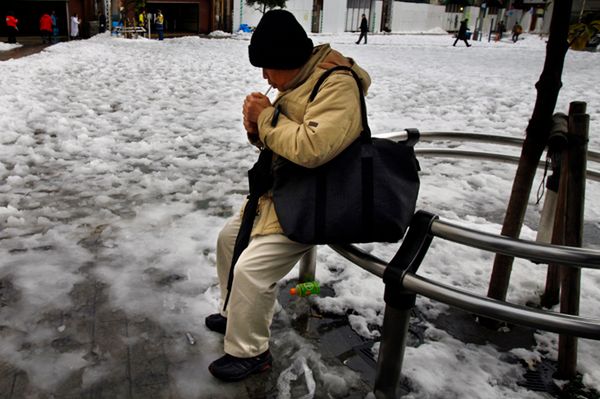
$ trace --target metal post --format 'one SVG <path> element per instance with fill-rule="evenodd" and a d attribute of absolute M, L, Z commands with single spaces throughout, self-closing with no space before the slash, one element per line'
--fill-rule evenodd
<path fill-rule="evenodd" d="M 299 262 L 299 275 L 298 282 L 301 283 L 307 282 L 315 280 L 316 268 L 316 246 L 314 246 L 305 253 Z M 311 316 L 311 305 L 312 301 L 303 300 L 296 303 L 295 312 L 295 328 L 305 333 L 309 331 Z"/>
<path fill-rule="evenodd" d="M 317 253 L 316 250 L 317 246 L 313 246 L 308 252 L 304 254 L 300 260 L 299 273 L 299 282 L 301 283 L 314 280 L 316 273 L 316 257 Z"/>
<path fill-rule="evenodd" d="M 586 102 L 571 102 L 569 113 L 569 128 L 570 138 L 568 166 L 569 172 L 569 178 L 567 194 L 567 204 L 565 228 L 565 245 L 581 248 L 582 242 L 586 175 L 587 147 L 589 123 L 589 115 L 585 114 L 586 110 Z M 579 313 L 581 269 L 576 267 L 563 267 L 561 275 L 561 313 L 576 315 Z M 577 337 L 561 334 L 559 338 L 558 375 L 561 379 L 571 379 L 576 376 L 577 356 Z"/>
<path fill-rule="evenodd" d="M 377 372 L 374 387 L 374 394 L 377 399 L 394 399 L 402 396 L 402 391 L 400 386 L 402 365 L 408 335 L 409 323 L 411 311 L 415 304 L 416 294 L 410 293 L 402 289 L 401 284 L 393 283 L 386 283 L 385 296 L 386 304 L 378 359 Z"/>

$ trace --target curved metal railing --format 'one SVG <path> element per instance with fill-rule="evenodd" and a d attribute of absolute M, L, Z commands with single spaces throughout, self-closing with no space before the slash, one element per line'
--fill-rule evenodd
<path fill-rule="evenodd" d="M 600 251 L 573 247 L 553 245 L 486 233 L 447 222 L 436 220 L 431 227 L 433 235 L 447 240 L 484 250 L 506 255 L 523 258 L 539 263 L 555 263 L 566 264 L 577 267 L 584 267 L 600 269 Z"/>
<path fill-rule="evenodd" d="M 397 394 L 410 317 L 410 309 L 414 306 L 416 295 L 422 295 L 468 312 L 492 319 L 542 330 L 596 340 L 600 340 L 600 321 L 579 316 L 559 313 L 514 304 L 479 295 L 417 275 L 417 271 L 428 250 L 432 239 L 438 238 L 481 249 L 541 262 L 550 261 L 577 267 L 600 268 L 600 251 L 586 249 L 545 244 L 487 233 L 439 220 L 437 216 L 419 210 L 415 216 L 395 257 L 388 263 L 351 245 L 329 245 L 333 250 L 360 267 L 382 278 L 386 285 L 385 296 L 386 305 L 374 392 L 377 398 L 396 398 Z"/>
<path fill-rule="evenodd" d="M 497 161 L 515 164 L 519 163 L 520 157 L 515 155 L 497 153 L 493 152 L 469 150 L 449 148 L 415 148 L 416 155 L 439 157 L 469 159 L 477 159 L 491 161 Z M 517 147 L 522 146 L 524 140 L 512 137 L 496 135 L 487 135 L 474 133 L 460 132 L 420 132 L 420 141 L 431 141 L 435 139 L 458 141 L 475 141 L 491 144 L 508 145 Z M 405 141 L 408 137 L 408 132 L 391 132 L 380 134 L 374 134 L 373 137 L 390 139 L 398 141 Z M 600 171 L 596 170 L 588 169 L 586 175 L 587 179 L 600 182 Z M 588 151 L 587 156 L 589 161 L 600 162 L 600 152 Z M 544 168 L 546 165 L 544 161 L 539 161 L 538 168 Z"/>
<path fill-rule="evenodd" d="M 564 333 L 592 339 L 600 339 L 600 321 L 596 321 L 559 313 L 542 311 L 474 295 L 470 293 L 423 278 L 409 270 L 403 274 L 402 283 L 404 288 L 474 313 L 491 318 L 559 333 Z M 432 216 L 428 226 L 420 229 L 421 234 L 425 234 L 461 244 L 499 254 L 522 258 L 538 263 L 549 263 L 569 265 L 573 267 L 600 269 L 600 251 L 541 243 L 482 232 L 440 220 Z M 495 144 L 518 146 L 523 146 L 523 139 L 506 136 L 459 132 L 419 132 L 419 141 L 443 140 L 462 141 L 476 141 Z M 357 265 L 383 278 L 388 267 L 387 263 L 353 246 L 335 246 L 331 248 Z M 431 148 L 433 149 L 414 149 L 419 155 L 452 156 L 466 158 L 474 158 L 519 163 L 519 157 L 509 155 L 477 151 Z M 374 136 L 400 141 L 409 139 L 409 131 L 382 134 Z M 588 151 L 588 159 L 600 162 L 600 153 Z M 587 170 L 588 177 L 600 181 L 600 172 Z M 425 254 L 421 248 L 418 258 L 419 263 Z M 404 257 L 412 255 L 409 251 L 405 251 Z M 411 268 L 416 271 L 417 265 Z M 420 219 L 416 214 L 414 219 Z M 405 240 L 410 239 L 408 234 Z M 424 251 L 429 247 L 428 243 Z"/>
<path fill-rule="evenodd" d="M 493 319 L 552 332 L 596 340 L 600 340 L 600 320 L 532 308 L 482 296 L 420 276 L 416 273 L 434 237 L 479 249 L 529 260 L 538 263 L 565 264 L 573 267 L 600 269 L 600 252 L 596 250 L 554 245 L 507 237 L 479 231 L 441 220 L 434 215 L 419 210 L 415 215 L 401 246 L 394 258 L 388 263 L 351 245 L 329 245 L 333 250 L 360 267 L 383 279 L 386 284 L 385 300 L 386 306 L 374 393 L 377 398 L 395 398 L 397 393 L 410 316 L 410 310 L 414 305 L 414 298 L 419 294 L 475 314 Z M 524 140 L 519 138 L 458 132 L 422 132 L 418 134 L 420 141 L 430 141 L 434 139 L 461 141 L 476 141 L 503 145 L 522 146 Z M 519 157 L 489 152 L 436 148 L 416 148 L 415 152 L 420 155 L 479 159 L 515 163 L 519 163 Z M 301 262 L 300 278 L 314 277 L 316 255 L 314 249 Z M 414 132 L 403 131 L 376 135 L 374 137 L 393 139 L 398 141 L 409 140 Z M 600 172 L 588 169 L 586 177 L 600 182 Z M 588 160 L 600 162 L 600 153 L 588 151 Z M 540 161 L 540 168 L 546 164 Z"/>
<path fill-rule="evenodd" d="M 553 332 L 573 335 L 585 338 L 600 340 L 600 321 L 559 313 L 535 309 L 479 296 L 457 288 L 439 283 L 417 275 L 413 272 L 407 270 L 399 283 L 408 290 L 476 314 L 494 319 Z M 514 239 L 475 230 L 440 220 L 433 220 L 427 234 L 439 238 L 477 248 L 540 262 L 554 262 L 579 267 L 587 267 L 600 269 L 600 251 L 562 246 L 557 246 L 519 239 Z M 329 245 L 332 249 L 353 263 L 379 277 L 383 278 L 390 264 L 351 245 Z M 411 264 L 411 268 L 418 268 L 418 265 Z M 422 240 L 423 236 L 416 239 Z"/>
<path fill-rule="evenodd" d="M 420 141 L 424 141 L 426 142 L 435 140 L 470 141 L 480 142 L 503 145 L 511 145 L 517 147 L 523 147 L 524 139 L 509 136 L 495 135 L 490 135 L 478 133 L 464 132 L 420 132 Z M 408 135 L 407 131 L 398 131 L 378 134 L 374 134 L 373 137 L 386 138 L 399 141 L 403 141 L 407 139 Z M 589 151 L 587 152 L 588 160 L 596 162 L 600 162 L 600 152 Z"/>

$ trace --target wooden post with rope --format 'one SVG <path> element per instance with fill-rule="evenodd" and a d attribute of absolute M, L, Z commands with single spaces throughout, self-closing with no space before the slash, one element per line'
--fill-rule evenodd
<path fill-rule="evenodd" d="M 558 182 L 556 189 L 556 194 L 547 191 L 547 195 L 556 195 L 555 203 L 554 216 L 551 226 L 542 226 L 541 222 L 538 230 L 548 229 L 542 236 L 551 238 L 545 242 L 550 242 L 554 245 L 564 245 L 565 218 L 566 206 L 567 184 L 563 184 L 568 180 L 568 169 L 563 160 L 567 160 L 567 152 L 568 116 L 562 113 L 558 113 L 554 115 L 554 126 L 550 135 L 548 149 L 551 159 L 553 172 L 557 174 Z M 549 264 L 547 273 L 545 290 L 541 297 L 540 301 L 542 306 L 549 308 L 559 303 L 560 293 L 560 266 L 555 264 Z"/>
<path fill-rule="evenodd" d="M 589 125 L 589 117 L 586 113 L 586 102 L 572 102 L 569 111 L 569 147 L 567 163 L 568 174 L 567 189 L 567 204 L 565 218 L 565 244 L 574 247 L 581 247 L 583 235 L 584 208 L 587 161 L 587 148 Z M 581 268 L 562 266 L 561 271 L 561 292 L 560 309 L 562 313 L 575 315 L 579 314 Z M 576 376 L 577 356 L 577 337 L 560 334 L 559 339 L 559 347 L 557 376 L 562 379 L 571 379 Z"/>

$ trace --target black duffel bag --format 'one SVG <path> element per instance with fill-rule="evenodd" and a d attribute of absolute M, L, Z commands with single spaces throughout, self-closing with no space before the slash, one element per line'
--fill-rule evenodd
<path fill-rule="evenodd" d="M 350 71 L 357 83 L 360 95 L 363 130 L 360 137 L 334 159 L 316 168 L 305 168 L 279 156 L 273 164 L 273 197 L 277 216 L 286 236 L 295 241 L 308 244 L 333 244 L 379 242 L 397 242 L 402 238 L 413 216 L 419 188 L 419 165 L 412 147 L 418 138 L 418 132 L 411 128 L 412 138 L 403 143 L 385 139 L 372 138 L 367 119 L 366 106 L 360 80 L 354 71 L 347 67 L 339 66 L 328 70 L 320 78 L 310 96 L 310 102 L 314 99 L 322 82 L 333 72 L 340 70 Z"/>

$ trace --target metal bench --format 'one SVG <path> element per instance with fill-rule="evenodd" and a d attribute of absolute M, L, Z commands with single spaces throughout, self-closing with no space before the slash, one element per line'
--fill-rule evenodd
<path fill-rule="evenodd" d="M 141 34 L 142 36 L 146 33 L 146 29 L 143 27 L 137 26 L 133 27 L 127 26 L 117 26 L 113 27 L 113 33 L 117 36 L 131 37 L 136 38 Z"/>

